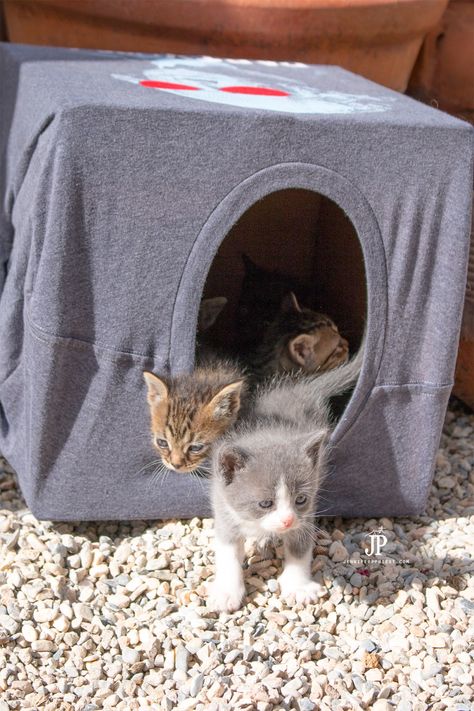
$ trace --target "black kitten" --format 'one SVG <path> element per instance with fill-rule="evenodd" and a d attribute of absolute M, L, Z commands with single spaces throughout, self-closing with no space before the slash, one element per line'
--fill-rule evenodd
<path fill-rule="evenodd" d="M 306 303 L 308 302 L 308 290 L 298 279 L 275 270 L 268 270 L 254 263 L 248 255 L 242 254 L 245 271 L 238 303 L 236 320 L 239 349 L 253 349 L 260 343 L 264 329 L 274 320 L 278 313 L 283 299 L 289 292 L 294 292 L 297 298 Z"/>

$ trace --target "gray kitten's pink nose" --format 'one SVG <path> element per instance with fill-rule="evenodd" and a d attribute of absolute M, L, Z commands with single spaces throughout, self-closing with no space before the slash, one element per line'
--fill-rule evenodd
<path fill-rule="evenodd" d="M 293 515 L 289 515 L 284 518 L 281 521 L 282 526 L 286 529 L 291 527 L 293 525 L 294 521 L 295 520 Z"/>

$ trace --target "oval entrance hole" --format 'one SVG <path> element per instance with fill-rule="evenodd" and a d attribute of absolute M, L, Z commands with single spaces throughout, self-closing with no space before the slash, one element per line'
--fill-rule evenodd
<path fill-rule="evenodd" d="M 281 298 L 280 289 L 299 288 L 301 305 L 326 314 L 335 322 L 342 336 L 348 340 L 351 354 L 359 348 L 367 312 L 366 277 L 362 249 L 354 226 L 342 209 L 332 200 L 314 191 L 303 189 L 285 189 L 271 193 L 251 206 L 234 225 L 221 243 L 207 276 L 203 297 L 226 296 L 227 305 L 206 336 L 206 340 L 219 348 L 242 355 L 260 339 L 263 314 L 258 303 L 260 298 L 267 313 L 272 296 L 270 274 L 275 272 L 279 275 L 275 281 L 272 308 L 276 308 Z M 255 279 L 248 278 L 252 263 L 259 268 Z"/>

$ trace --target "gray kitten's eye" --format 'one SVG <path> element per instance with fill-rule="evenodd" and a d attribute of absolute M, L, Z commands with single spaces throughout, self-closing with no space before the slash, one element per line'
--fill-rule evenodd
<path fill-rule="evenodd" d="M 204 448 L 204 444 L 194 444 L 190 446 L 189 445 L 188 451 L 192 453 L 196 453 L 201 452 Z"/>
<path fill-rule="evenodd" d="M 262 500 L 264 501 L 260 501 L 259 504 L 260 507 L 265 509 L 269 508 L 273 505 L 273 501 L 271 500 Z"/>
<path fill-rule="evenodd" d="M 169 449 L 169 447 L 168 443 L 165 439 L 157 438 L 155 440 L 156 445 L 160 448 L 163 449 Z"/>
<path fill-rule="evenodd" d="M 295 504 L 298 505 L 303 505 L 307 500 L 307 496 L 302 494 L 301 494 L 295 498 Z"/>

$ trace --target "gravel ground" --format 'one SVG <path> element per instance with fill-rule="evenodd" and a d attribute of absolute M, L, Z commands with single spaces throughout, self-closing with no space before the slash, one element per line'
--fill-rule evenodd
<path fill-rule="evenodd" d="M 474 710 L 473 673 L 474 549 L 474 418 L 452 402 L 447 418 L 426 516 L 388 520 L 321 520 L 313 571 L 326 588 L 318 605 L 288 608 L 278 599 L 276 578 L 280 570 L 281 550 L 270 551 L 267 558 L 250 547 L 246 578 L 248 594 L 244 608 L 235 614 L 217 616 L 205 607 L 206 579 L 213 574 L 212 520 L 160 522 L 57 524 L 37 521 L 25 507 L 8 466 L 0 464 L 0 711 L 25 710 L 164 709 L 168 710 L 273 709 L 362 709 L 412 711 L 447 709 Z M 382 551 L 386 564 L 356 563 L 372 530 L 381 527 L 388 540 Z"/>

